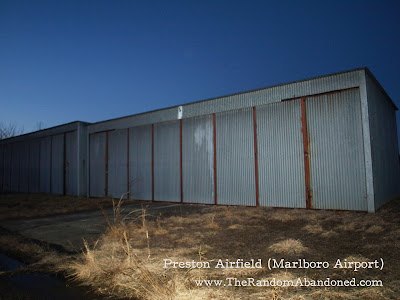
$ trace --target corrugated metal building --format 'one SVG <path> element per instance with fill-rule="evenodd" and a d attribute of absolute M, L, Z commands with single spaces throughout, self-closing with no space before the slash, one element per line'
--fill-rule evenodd
<path fill-rule="evenodd" d="M 96 123 L 75 122 L 0 141 L 0 191 L 5 192 L 37 192 L 98 197 L 118 197 L 128 192 L 127 197 L 140 200 L 230 205 L 264 206 L 373 211 L 400 194 L 400 170 L 395 111 L 396 106 L 367 68 L 348 71 L 188 104 Z"/>

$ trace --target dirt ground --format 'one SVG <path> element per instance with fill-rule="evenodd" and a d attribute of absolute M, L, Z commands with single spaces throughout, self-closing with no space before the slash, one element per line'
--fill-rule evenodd
<path fill-rule="evenodd" d="M 279 209 L 255 207 L 213 207 L 208 210 L 194 210 L 182 215 L 148 215 L 144 208 L 132 221 L 124 222 L 122 218 L 110 225 L 108 230 L 95 245 L 88 246 L 85 252 L 72 256 L 36 249 L 36 265 L 42 265 L 49 269 L 57 269 L 79 283 L 90 287 L 98 293 L 119 297 L 149 299 L 396 299 L 400 293 L 400 259 L 398 255 L 400 248 L 400 198 L 389 203 L 376 213 L 322 211 L 298 209 Z M 307 282 L 311 284 L 326 280 L 341 282 L 355 278 L 355 284 L 365 283 L 378 285 L 367 287 L 357 287 L 305 286 Z M 261 268 L 215 268 L 220 260 L 234 262 L 238 260 L 261 262 Z M 294 266 L 299 261 L 325 264 L 330 266 L 317 268 Z M 291 265 L 269 269 L 267 261 L 274 260 L 279 263 L 283 259 Z M 299 282 L 299 278 L 303 286 L 271 286 L 280 283 Z M 208 281 L 209 287 L 204 280 L 222 280 L 222 286 L 216 287 L 214 282 Z M 265 286 L 252 286 L 248 282 L 262 282 Z M 58 203 L 48 196 L 56 212 Z M 357 262 L 359 269 L 355 271 L 355 265 L 348 262 Z M 333 268 L 339 260 L 342 267 Z M 195 266 L 207 266 L 207 262 L 211 268 L 199 268 Z M 24 248 L 16 242 L 15 248 Z M 171 267 L 175 261 L 177 268 Z"/>
<path fill-rule="evenodd" d="M 112 201 L 108 198 L 88 198 L 84 197 L 62 196 L 43 194 L 0 194 L 0 221 L 5 220 L 25 218 L 32 218 L 77 212 L 87 210 L 92 210 L 99 209 L 99 204 L 103 207 L 108 207 L 112 206 Z"/>

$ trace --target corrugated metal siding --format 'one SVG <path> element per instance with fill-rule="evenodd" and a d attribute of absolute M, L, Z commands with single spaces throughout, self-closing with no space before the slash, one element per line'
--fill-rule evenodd
<path fill-rule="evenodd" d="M 51 194 L 63 194 L 64 190 L 64 134 L 59 134 L 61 135 L 56 135 L 51 137 L 52 141 L 51 142 L 52 152 L 51 156 L 52 160 L 51 165 Z"/>
<path fill-rule="evenodd" d="M 72 131 L 74 132 L 69 132 L 65 134 L 65 144 L 66 142 L 65 148 L 66 152 L 65 157 L 66 160 L 65 165 L 65 191 L 67 195 L 77 195 L 77 131 Z"/>
<path fill-rule="evenodd" d="M 11 167 L 12 149 L 12 145 L 10 144 L 8 145 L 4 145 L 4 152 L 5 150 L 4 157 L 4 171 L 3 188 L 4 192 L 8 192 L 11 191 Z"/>
<path fill-rule="evenodd" d="M 50 193 L 50 178 L 51 162 L 50 157 L 51 159 L 51 137 L 47 137 L 40 140 L 40 192 L 45 193 Z"/>
<path fill-rule="evenodd" d="M 12 145 L 12 151 L 11 170 L 11 191 L 14 192 L 18 192 L 19 190 L 19 180 L 20 166 L 19 168 L 20 162 L 20 143 L 17 143 Z"/>
<path fill-rule="evenodd" d="M 109 132 L 109 141 L 108 145 L 109 149 L 108 177 L 108 195 L 115 198 L 120 198 L 123 194 L 128 192 L 127 175 L 127 152 L 128 148 L 127 141 L 127 130 L 125 129 L 123 130 L 118 130 Z"/>
<path fill-rule="evenodd" d="M 351 210 L 367 210 L 365 171 L 363 148 L 360 101 L 360 95 L 358 89 L 321 96 L 306 98 L 307 122 L 309 134 L 311 181 L 311 186 L 313 193 L 313 198 L 312 202 L 313 208 Z"/>
<path fill-rule="evenodd" d="M 161 201 L 180 202 L 180 144 L 179 121 L 175 121 L 173 122 L 155 124 L 154 127 L 154 201 Z"/>
<path fill-rule="evenodd" d="M 305 191 L 305 179 L 303 145 L 303 140 L 301 130 L 301 106 L 300 99 L 262 106 L 256 108 L 258 161 L 259 179 L 259 204 L 262 206 L 285 207 L 297 207 L 306 208 Z"/>
<path fill-rule="evenodd" d="M 213 120 L 212 115 L 182 120 L 182 162 L 183 184 L 183 202 L 188 203 L 201 203 L 210 204 L 214 203 L 214 161 L 213 138 Z"/>
<path fill-rule="evenodd" d="M 152 131 L 151 124 L 147 126 L 143 126 L 131 128 L 129 130 L 129 161 L 129 170 L 130 198 L 140 200 L 152 200 Z"/>
<path fill-rule="evenodd" d="M 18 191 L 20 192 L 27 193 L 29 190 L 29 174 L 28 170 L 29 154 L 29 146 L 27 142 L 25 142 L 20 144 L 20 160 L 19 169 L 20 167 L 19 174 L 20 174 L 19 179 L 19 186 Z"/>
<path fill-rule="evenodd" d="M 371 78 L 367 75 L 367 91 L 371 138 L 373 177 L 375 197 L 375 209 L 377 209 L 388 201 L 392 199 L 400 194 L 400 177 L 399 152 L 397 138 L 396 116 L 394 108 L 386 97 Z"/>
<path fill-rule="evenodd" d="M 217 171 L 217 204 L 243 205 L 256 205 L 255 175 L 254 138 L 253 115 L 252 108 L 216 114 L 216 149 Z"/>
<path fill-rule="evenodd" d="M 90 196 L 97 197 L 105 197 L 105 162 L 106 140 L 106 133 L 102 132 L 104 133 L 99 133 L 90 135 L 89 139 L 90 147 L 90 160 L 89 164 L 90 168 L 90 179 L 89 177 L 90 185 Z"/>
<path fill-rule="evenodd" d="M 36 140 L 37 141 L 33 141 L 29 142 L 29 192 L 34 193 L 40 192 L 39 191 L 39 155 L 40 141 Z"/>
<path fill-rule="evenodd" d="M 202 101 L 183 105 L 183 118 L 187 118 L 245 108 L 279 102 L 283 99 L 296 98 L 303 96 L 318 94 L 337 90 L 350 88 L 359 86 L 360 79 L 359 74 L 364 70 L 353 70 L 353 71 L 337 74 L 296 82 L 271 87 L 239 94 L 212 99 L 208 101 Z M 119 129 L 175 120 L 177 119 L 178 107 L 174 107 L 165 109 L 113 120 L 88 125 L 89 134 L 90 133 L 113 129 Z"/>
<path fill-rule="evenodd" d="M 3 186 L 4 170 L 4 156 L 3 158 L 4 152 L 4 146 L 2 145 L 0 145 L 0 192 L 3 192 Z"/>

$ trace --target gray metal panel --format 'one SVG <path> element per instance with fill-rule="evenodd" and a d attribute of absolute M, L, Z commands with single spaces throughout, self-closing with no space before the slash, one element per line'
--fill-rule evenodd
<path fill-rule="evenodd" d="M 52 138 L 48 137 L 40 140 L 40 192 L 45 193 L 50 193 L 50 184 L 51 162 L 51 139 Z"/>
<path fill-rule="evenodd" d="M 201 203 L 210 204 L 214 203 L 214 161 L 213 138 L 213 120 L 211 115 L 200 117 L 182 120 L 182 162 L 183 184 L 183 202 L 188 203 Z"/>
<path fill-rule="evenodd" d="M 76 145 L 73 149 L 73 153 L 77 155 L 76 162 L 77 169 L 75 174 L 77 174 L 77 181 L 76 192 L 72 191 L 73 190 L 67 191 L 74 195 L 83 196 L 87 196 L 88 176 L 87 177 L 88 163 L 87 165 L 88 159 L 88 143 L 87 126 L 81 123 L 78 124 L 78 129 L 76 133 Z"/>
<path fill-rule="evenodd" d="M 20 148 L 19 169 L 19 186 L 18 191 L 24 193 L 30 192 L 29 191 L 29 173 L 28 169 L 29 157 L 29 146 L 28 142 L 22 142 L 24 143 L 20 143 L 19 150 Z"/>
<path fill-rule="evenodd" d="M 279 102 L 283 99 L 295 98 L 355 87 L 358 87 L 360 83 L 360 75 L 364 70 L 353 70 L 351 71 L 295 82 L 275 86 L 248 92 L 211 99 L 183 105 L 183 118 L 187 118 L 239 109 Z M 164 109 L 112 120 L 91 124 L 87 127 L 90 133 L 113 129 L 119 129 L 174 120 L 177 120 L 178 110 L 178 106 Z"/>
<path fill-rule="evenodd" d="M 23 141 L 33 140 L 46 137 L 53 135 L 56 135 L 61 134 L 67 132 L 76 130 L 79 124 L 86 124 L 84 125 L 88 124 L 84 122 L 75 121 L 77 122 L 73 122 L 53 127 L 30 133 L 17 136 L 2 140 L 0 140 L 0 143 L 15 143 Z"/>
<path fill-rule="evenodd" d="M 289 101 L 264 106 L 256 108 L 257 132 L 258 164 L 259 192 L 259 204 L 262 206 L 285 207 L 297 207 L 306 208 L 305 189 L 305 180 L 303 140 L 301 129 L 301 106 L 300 99 L 297 100 Z"/>
<path fill-rule="evenodd" d="M 306 102 L 307 116 L 307 123 L 309 134 L 311 186 L 313 193 L 312 204 L 314 208 L 350 210 L 367 210 L 367 203 L 363 143 L 359 89 L 307 98 Z"/>
<path fill-rule="evenodd" d="M 97 197 L 105 197 L 105 169 L 106 133 L 104 132 L 90 135 L 89 139 L 90 145 L 90 160 L 89 164 L 90 168 L 90 179 L 89 177 L 90 185 L 90 196 Z"/>
<path fill-rule="evenodd" d="M 35 140 L 37 141 L 33 141 L 29 142 L 29 192 L 34 193 L 40 192 L 39 191 L 39 164 L 40 156 L 39 158 L 40 148 L 40 140 Z"/>
<path fill-rule="evenodd" d="M 109 140 L 108 144 L 109 152 L 108 156 L 109 160 L 108 165 L 108 195 L 114 198 L 120 198 L 123 194 L 128 192 L 127 174 L 128 170 L 127 166 L 128 146 L 127 139 L 128 141 L 127 129 L 122 130 L 118 130 L 109 132 Z"/>
<path fill-rule="evenodd" d="M 369 117 L 370 123 L 371 143 L 372 153 L 373 179 L 375 196 L 375 209 L 377 209 L 388 201 L 400 195 L 400 177 L 399 152 L 397 138 L 397 131 L 395 111 L 391 103 L 375 83 L 373 79 L 368 75 L 366 79 L 367 84 L 368 102 Z"/>
<path fill-rule="evenodd" d="M 65 165 L 65 191 L 67 195 L 77 195 L 77 150 L 78 152 L 77 145 L 77 132 L 70 132 L 65 134 L 65 144 L 66 142 L 65 148 L 66 152 L 65 157 L 66 160 Z"/>
<path fill-rule="evenodd" d="M 64 134 L 59 134 L 61 135 L 56 135 L 51 137 L 52 152 L 51 173 L 52 178 L 51 179 L 51 194 L 63 194 L 64 190 Z"/>
<path fill-rule="evenodd" d="M 11 191 L 11 167 L 12 149 L 12 145 L 10 144 L 5 144 L 4 147 L 4 169 L 3 174 L 4 172 L 3 186 L 3 190 L 4 192 L 8 192 Z"/>
<path fill-rule="evenodd" d="M 10 186 L 11 188 L 11 192 L 18 192 L 19 190 L 19 186 L 20 166 L 20 145 L 21 144 L 17 143 L 16 144 L 12 144 L 12 148 L 11 173 L 11 182 Z"/>
<path fill-rule="evenodd" d="M 180 202 L 180 144 L 179 121 L 172 122 L 155 124 L 154 127 L 154 201 L 161 201 Z"/>
<path fill-rule="evenodd" d="M 146 126 L 135 127 L 129 129 L 129 152 L 130 150 L 129 159 L 129 164 L 130 198 L 141 200 L 152 200 L 152 129 L 150 124 Z"/>
<path fill-rule="evenodd" d="M 216 149 L 217 171 L 217 204 L 240 205 L 245 205 L 249 206 L 256 205 L 255 176 L 254 137 L 253 116 L 252 108 L 216 114 Z"/>
<path fill-rule="evenodd" d="M 0 145 L 0 193 L 3 192 L 3 186 L 4 170 L 4 156 L 3 158 L 4 152 L 4 145 Z"/>

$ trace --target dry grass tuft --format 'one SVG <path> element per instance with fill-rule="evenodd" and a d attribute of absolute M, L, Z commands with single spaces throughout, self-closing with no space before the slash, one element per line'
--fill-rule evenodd
<path fill-rule="evenodd" d="M 268 249 L 276 253 L 291 254 L 303 254 L 303 253 L 308 251 L 308 248 L 304 246 L 303 245 L 301 241 L 294 239 L 286 239 L 286 240 L 276 243 L 270 246 Z"/>
<path fill-rule="evenodd" d="M 384 228 L 382 226 L 378 225 L 374 225 L 372 226 L 368 229 L 366 231 L 367 233 L 374 234 L 378 234 L 383 232 L 384 230 Z"/>
<path fill-rule="evenodd" d="M 312 234 L 320 234 L 324 232 L 324 230 L 321 225 L 317 224 L 315 225 L 309 224 L 305 226 L 304 225 L 303 229 Z"/>

